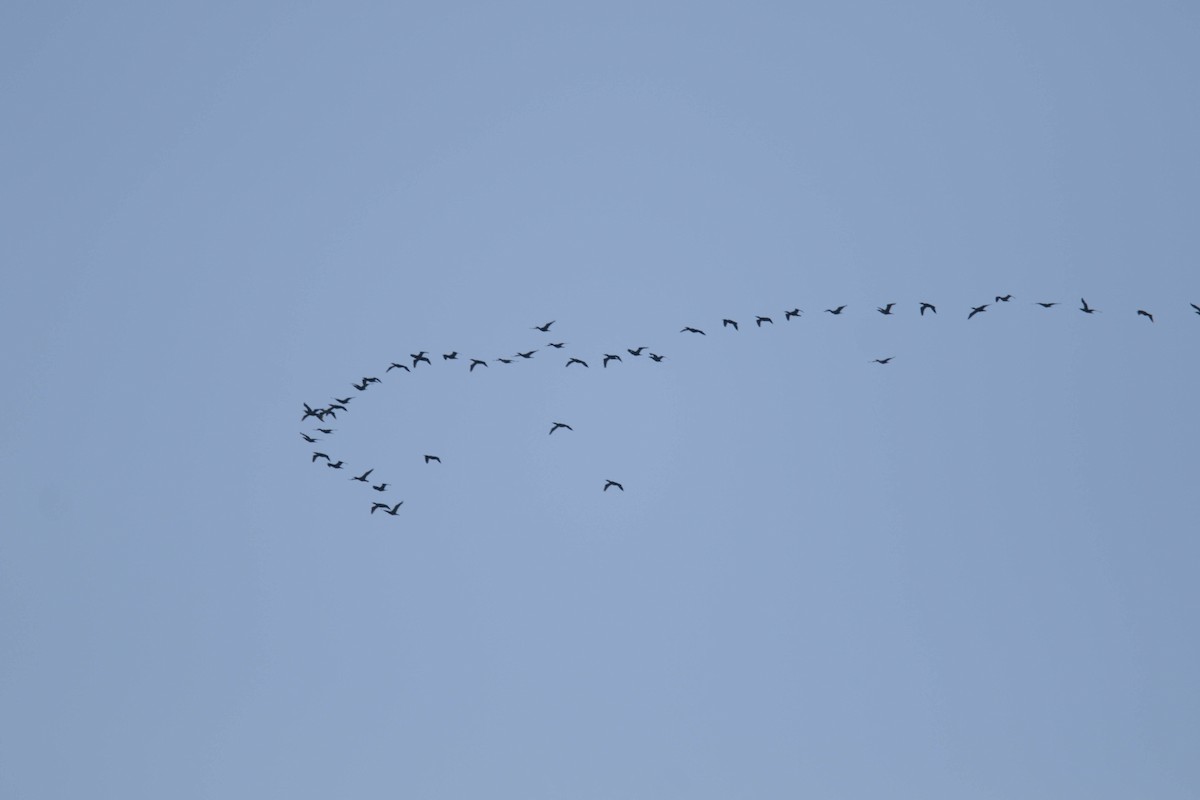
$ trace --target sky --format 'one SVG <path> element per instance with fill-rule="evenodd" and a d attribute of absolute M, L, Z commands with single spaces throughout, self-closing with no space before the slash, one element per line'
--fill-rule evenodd
<path fill-rule="evenodd" d="M 731 798 L 1192 798 L 1200 794 L 1200 670 L 1197 493 L 1200 211 L 1200 10 L 1190 3 L 38 3 L 12 0 L 0 25 L 1 370 L 6 398 L 0 441 L 0 796 L 18 798 Z M 322 435 L 302 410 L 354 397 Z M 408 373 L 386 367 L 424 349 L 434 361 Z M 379 499 L 403 503 L 394 517 L 368 510 Z M 385 493 L 348 479 L 370 468 Z M 314 449 L 346 463 L 340 473 L 311 458 Z"/>

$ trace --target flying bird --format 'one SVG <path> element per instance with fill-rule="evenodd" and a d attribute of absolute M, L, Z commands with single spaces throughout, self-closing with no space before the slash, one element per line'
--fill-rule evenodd
<path fill-rule="evenodd" d="M 722 327 L 728 327 L 732 326 L 736 332 L 739 328 L 739 327 L 737 322 L 731 319 L 722 319 Z"/>
<path fill-rule="evenodd" d="M 541 326 L 535 326 L 532 328 L 541 332 L 549 332 L 551 325 L 554 325 L 555 319 Z"/>
<path fill-rule="evenodd" d="M 603 358 L 603 367 L 606 368 L 609 361 L 612 360 L 623 361 L 619 355 L 605 354 Z"/>
<path fill-rule="evenodd" d="M 371 510 L 372 515 L 376 510 L 381 509 L 385 509 L 385 510 L 389 508 L 388 504 L 380 502 L 373 502 Z"/>
<path fill-rule="evenodd" d="M 931 311 L 935 314 L 937 313 L 936 307 L 932 304 L 927 302 L 920 302 L 920 315 L 924 317 L 924 314 L 927 309 Z"/>
<path fill-rule="evenodd" d="M 497 358 L 496 360 L 501 363 L 505 364 L 509 364 L 514 363 L 512 359 L 504 358 Z"/>
<path fill-rule="evenodd" d="M 627 349 L 628 353 L 636 357 L 641 355 L 642 351 L 646 349 L 646 346 L 642 346 L 635 349 Z"/>
<path fill-rule="evenodd" d="M 615 481 L 611 480 L 606 480 L 606 483 L 602 491 L 607 491 L 611 487 L 615 487 L 619 489 L 623 492 L 624 491 L 623 486 L 619 483 Z"/>
<path fill-rule="evenodd" d="M 830 313 L 834 315 L 840 315 L 844 310 L 848 306 L 842 305 L 834 309 L 824 309 L 825 313 Z"/>
<path fill-rule="evenodd" d="M 334 402 L 338 404 L 344 404 L 348 403 L 352 401 L 353 397 L 342 398 L 338 398 L 334 397 Z M 379 382 L 378 379 L 374 379 L 374 382 Z M 346 410 L 344 406 L 342 410 Z"/>
<path fill-rule="evenodd" d="M 968 316 L 968 319 L 970 319 L 977 314 L 985 312 L 989 304 L 985 304 L 977 307 L 973 307 L 971 311 Z"/>
<path fill-rule="evenodd" d="M 1082 305 L 1080 310 L 1085 313 L 1090 314 L 1095 313 L 1096 309 L 1089 307 L 1085 299 L 1081 298 L 1081 303 Z"/>
<path fill-rule="evenodd" d="M 1146 311 L 1140 309 L 1135 312 L 1139 315 L 1147 317 L 1152 323 L 1155 321 L 1152 314 Z"/>
<path fill-rule="evenodd" d="M 1197 315 L 1200 315 L 1200 305 L 1198 305 L 1194 303 L 1189 303 L 1194 310 Z"/>
<path fill-rule="evenodd" d="M 301 431 L 301 435 L 307 443 L 314 443 L 320 440 L 310 436 L 302 432 Z"/>
<path fill-rule="evenodd" d="M 702 335 L 706 335 L 704 331 L 691 327 L 686 327 L 679 332 L 686 332 L 698 334 Z"/>
<path fill-rule="evenodd" d="M 1035 304 L 1047 309 L 1059 304 L 1058 302 L 1035 302 Z"/>
<path fill-rule="evenodd" d="M 894 357 L 888 357 L 883 359 L 874 359 L 872 363 L 876 363 L 884 365 L 888 364 Z"/>
<path fill-rule="evenodd" d="M 803 312 L 797 308 L 795 308 L 789 311 L 785 311 L 785 321 L 790 321 L 791 318 L 800 316 Z"/>
<path fill-rule="evenodd" d="M 312 409 L 307 403 L 303 404 L 305 411 L 302 417 L 301 422 L 311 416 L 315 416 L 319 419 L 321 418 L 323 412 L 316 410 Z"/>
<path fill-rule="evenodd" d="M 321 452 L 314 451 L 312 457 L 311 461 L 314 462 L 319 458 L 324 458 L 328 461 L 330 460 L 329 456 Z"/>
<path fill-rule="evenodd" d="M 888 303 L 886 306 L 877 308 L 878 312 L 885 315 L 892 315 L 892 309 L 895 303 Z"/>
<path fill-rule="evenodd" d="M 456 360 L 458 355 L 457 351 L 453 351 L 447 354 L 442 354 L 443 360 Z"/>
<path fill-rule="evenodd" d="M 438 456 L 432 455 L 424 455 L 424 459 L 426 464 L 430 463 L 432 461 L 436 461 L 441 464 L 441 460 Z"/>
<path fill-rule="evenodd" d="M 567 368 L 573 363 L 577 363 L 583 365 L 584 367 L 588 367 L 588 364 L 584 361 L 580 359 L 575 357 L 571 357 L 566 364 Z"/>
<path fill-rule="evenodd" d="M 762 316 L 756 316 L 756 326 L 759 327 L 765 322 L 773 325 L 773 321 L 770 317 Z"/>
<path fill-rule="evenodd" d="M 397 368 L 401 369 L 405 371 L 411 371 L 409 367 L 405 365 L 394 362 L 391 362 L 390 366 L 388 367 L 386 371 L 391 371 L 391 369 Z"/>
<path fill-rule="evenodd" d="M 994 302 L 1008 302 L 1014 297 L 1010 294 L 1002 296 L 996 296 Z"/>
<path fill-rule="evenodd" d="M 427 356 L 427 351 L 421 351 L 417 354 L 410 354 L 412 361 L 412 366 L 415 368 L 419 362 L 423 361 L 428 364 L 432 364 L 431 360 Z"/>
<path fill-rule="evenodd" d="M 558 422 L 554 422 L 549 432 L 552 435 L 557 429 L 562 428 L 573 431 L 573 428 L 569 425 L 562 423 Z"/>
<path fill-rule="evenodd" d="M 650 353 L 649 356 L 653 361 L 657 362 L 661 362 L 664 360 L 665 356 L 660 355 L 652 353 Z"/>
<path fill-rule="evenodd" d="M 469 369 L 469 371 L 473 371 L 476 366 L 482 366 L 487 367 L 488 365 L 486 361 L 478 359 L 471 359 Z"/>
<path fill-rule="evenodd" d="M 390 508 L 390 509 L 385 506 L 384 509 L 385 513 L 394 516 L 396 515 L 399 508 L 403 503 L 403 501 L 400 501 Z"/>
<path fill-rule="evenodd" d="M 326 466 L 330 468 L 337 469 L 342 469 L 344 464 L 340 459 L 337 463 L 327 463 Z"/>
<path fill-rule="evenodd" d="M 331 434 L 335 429 L 320 428 L 316 428 L 317 431 L 327 435 Z"/>
<path fill-rule="evenodd" d="M 372 489 L 376 491 L 381 492 L 385 491 L 389 484 L 385 482 L 378 485 L 372 485 Z"/>
<path fill-rule="evenodd" d="M 560 349 L 564 347 L 566 343 L 559 342 L 557 343 L 549 343 L 548 346 L 553 347 L 557 349 Z"/>
<path fill-rule="evenodd" d="M 377 377 L 365 377 L 361 380 L 365 383 L 381 383 L 381 379 Z"/>
<path fill-rule="evenodd" d="M 325 413 L 328 414 L 336 410 L 348 411 L 347 407 L 343 405 L 334 403 L 336 404 L 332 404 L 325 409 Z"/>
<path fill-rule="evenodd" d="M 533 354 L 537 352 L 537 349 L 525 352 L 518 352 L 516 355 L 524 359 L 528 359 L 532 358 Z"/>
<path fill-rule="evenodd" d="M 351 480 L 367 483 L 367 479 L 369 475 L 373 472 L 373 468 L 369 469 L 360 476 L 352 477 Z"/>

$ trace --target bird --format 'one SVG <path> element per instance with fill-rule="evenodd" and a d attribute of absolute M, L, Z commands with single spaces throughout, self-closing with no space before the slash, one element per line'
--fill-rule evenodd
<path fill-rule="evenodd" d="M 830 313 L 834 315 L 840 315 L 844 310 L 848 306 L 842 305 L 834 309 L 824 309 L 825 313 Z"/>
<path fill-rule="evenodd" d="M 704 331 L 691 327 L 686 327 L 679 332 L 686 332 L 698 334 L 702 335 L 706 335 Z"/>
<path fill-rule="evenodd" d="M 884 365 L 888 364 L 894 357 L 888 357 L 883 359 L 874 359 L 872 363 L 876 363 Z"/>
<path fill-rule="evenodd" d="M 339 404 L 344 404 L 348 403 L 352 401 L 353 397 L 342 398 L 338 398 L 334 397 L 333 402 Z M 379 382 L 377 378 L 372 382 Z M 343 410 L 347 410 L 344 407 Z"/>
<path fill-rule="evenodd" d="M 426 464 L 430 463 L 432 461 L 437 461 L 438 463 L 442 463 L 440 457 L 433 455 L 424 455 L 424 460 Z"/>
<path fill-rule="evenodd" d="M 739 327 L 737 322 L 731 319 L 722 319 L 722 327 L 733 327 L 737 331 Z"/>
<path fill-rule="evenodd" d="M 537 349 L 525 352 L 518 352 L 516 355 L 524 359 L 528 359 L 532 358 L 533 354 L 537 352 Z"/>
<path fill-rule="evenodd" d="M 635 349 L 627 349 L 628 353 L 636 357 L 641 355 L 642 351 L 646 349 L 646 346 L 642 346 Z"/>
<path fill-rule="evenodd" d="M 1002 296 L 996 296 L 994 302 L 1008 302 L 1014 297 L 1010 294 Z"/>
<path fill-rule="evenodd" d="M 320 428 L 316 428 L 317 431 L 327 435 L 331 434 L 335 429 Z"/>
<path fill-rule="evenodd" d="M 773 321 L 770 317 L 762 316 L 756 316 L 756 326 L 759 327 L 765 322 L 773 325 Z"/>
<path fill-rule="evenodd" d="M 310 407 L 307 403 L 303 403 L 305 411 L 302 417 L 301 422 L 311 416 L 315 416 L 319 419 L 321 418 L 323 413 Z"/>
<path fill-rule="evenodd" d="M 548 346 L 553 347 L 557 349 L 560 349 L 564 347 L 566 343 L 560 342 L 556 343 L 549 343 Z"/>
<path fill-rule="evenodd" d="M 582 365 L 586 368 L 589 365 L 584 361 L 575 357 L 571 357 L 566 364 L 567 368 L 573 363 L 578 363 Z"/>
<path fill-rule="evenodd" d="M 373 472 L 373 468 L 369 469 L 360 476 L 352 477 L 351 480 L 367 483 L 367 479 L 369 475 Z"/>
<path fill-rule="evenodd" d="M 380 502 L 373 502 L 371 510 L 372 515 L 376 510 L 381 509 L 389 509 L 388 504 Z"/>
<path fill-rule="evenodd" d="M 619 355 L 605 354 L 603 358 L 603 367 L 606 368 L 609 361 L 612 360 L 623 361 Z"/>
<path fill-rule="evenodd" d="M 328 461 L 330 460 L 329 456 L 321 452 L 314 451 L 312 457 L 311 461 L 314 462 L 319 458 L 324 458 Z"/>
<path fill-rule="evenodd" d="M 977 314 L 985 312 L 989 304 L 985 304 L 977 307 L 973 307 L 971 311 L 968 316 L 968 320 Z"/>
<path fill-rule="evenodd" d="M 381 492 L 385 491 L 389 484 L 385 482 L 378 485 L 372 485 L 372 489 L 376 491 Z"/>
<path fill-rule="evenodd" d="M 535 326 L 532 328 L 541 332 L 549 332 L 551 325 L 553 325 L 556 320 L 553 320 L 540 326 Z"/>
<path fill-rule="evenodd" d="M 514 363 L 512 359 L 504 358 L 497 358 L 496 360 L 501 363 L 505 364 L 509 364 Z"/>
<path fill-rule="evenodd" d="M 325 409 L 325 413 L 327 414 L 335 410 L 348 411 L 347 407 L 343 405 L 334 403 L 336 404 L 332 404 Z"/>
<path fill-rule="evenodd" d="M 892 315 L 892 309 L 895 303 L 888 303 L 886 306 L 877 308 L 878 312 L 885 315 Z"/>
<path fill-rule="evenodd" d="M 458 355 L 457 351 L 453 351 L 447 354 L 442 354 L 443 360 L 456 360 Z"/>
<path fill-rule="evenodd" d="M 340 459 L 337 463 L 327 463 L 326 466 L 330 468 L 337 469 L 342 469 L 344 464 Z"/>
<path fill-rule="evenodd" d="M 368 385 L 365 381 L 360 384 L 356 383 L 352 383 L 353 388 L 361 392 L 367 390 Z"/>
<path fill-rule="evenodd" d="M 323 422 L 326 416 L 331 417 L 334 419 L 337 419 L 337 415 L 334 411 L 326 409 L 321 409 L 318 414 L 318 419 Z"/>
<path fill-rule="evenodd" d="M 602 491 L 607 491 L 609 488 L 614 486 L 624 492 L 623 486 L 619 483 L 615 481 L 606 479 L 605 485 Z"/>
<path fill-rule="evenodd" d="M 933 304 L 926 302 L 920 302 L 920 315 L 924 317 L 924 314 L 927 309 L 931 311 L 936 314 L 937 312 L 936 308 Z"/>
<path fill-rule="evenodd" d="M 1190 306 L 1194 309 L 1196 314 L 1200 316 L 1200 305 L 1198 305 L 1194 303 L 1189 303 Z"/>
<path fill-rule="evenodd" d="M 391 362 L 390 366 L 388 367 L 386 371 L 390 371 L 395 368 L 401 369 L 405 371 L 411 371 L 409 367 L 405 365 L 394 362 Z"/>
<path fill-rule="evenodd" d="M 573 431 L 573 429 L 570 425 L 563 423 L 558 422 L 554 422 L 549 432 L 552 435 L 557 429 L 562 428 Z"/>
<path fill-rule="evenodd" d="M 486 361 L 478 359 L 471 359 L 469 369 L 469 371 L 473 371 L 476 366 L 482 366 L 486 367 L 489 365 Z"/>
<path fill-rule="evenodd" d="M 307 443 L 314 443 L 320 440 L 310 436 L 302 432 L 301 431 L 301 435 Z"/>
<path fill-rule="evenodd" d="M 661 362 L 664 360 L 665 356 L 660 355 L 652 353 L 650 353 L 649 356 L 653 361 L 657 362 Z"/>
<path fill-rule="evenodd" d="M 384 509 L 385 513 L 394 516 L 396 515 L 399 508 L 403 503 L 403 501 L 400 501 L 390 508 L 390 509 L 385 506 Z"/>
<path fill-rule="evenodd" d="M 790 321 L 791 318 L 800 316 L 803 312 L 797 308 L 795 308 L 789 311 L 785 311 L 785 321 Z"/>
<path fill-rule="evenodd" d="M 1137 315 L 1146 316 L 1153 324 L 1154 319 L 1152 314 L 1140 309 L 1136 311 Z"/>
<path fill-rule="evenodd" d="M 421 351 L 417 354 L 410 354 L 413 360 L 412 364 L 414 368 L 417 366 L 418 362 L 423 361 L 428 364 L 433 364 L 428 357 L 427 359 L 427 351 Z"/>
<path fill-rule="evenodd" d="M 1058 302 L 1035 302 L 1035 304 L 1047 309 L 1059 304 Z"/>
<path fill-rule="evenodd" d="M 1084 298 L 1081 298 L 1081 311 L 1085 313 L 1090 314 L 1095 313 L 1096 309 L 1089 307 Z"/>

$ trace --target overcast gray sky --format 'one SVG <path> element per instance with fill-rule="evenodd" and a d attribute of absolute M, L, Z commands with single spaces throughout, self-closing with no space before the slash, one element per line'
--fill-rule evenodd
<path fill-rule="evenodd" d="M 1196 220 L 1200 218 L 1200 11 L 1182 3 L 751 3 L 51 4 L 14 1 L 0 23 L 1 349 L 6 403 L 0 436 L 0 796 L 18 798 L 879 798 L 1193 798 L 1200 794 L 1200 666 L 1196 470 L 1200 279 Z M 301 408 L 353 396 L 325 436 Z M 423 349 L 435 360 L 407 374 L 386 366 Z M 340 473 L 310 459 L 314 449 L 346 462 Z M 385 493 L 348 479 L 371 467 Z M 373 501 L 404 502 L 395 516 L 368 512 Z"/>

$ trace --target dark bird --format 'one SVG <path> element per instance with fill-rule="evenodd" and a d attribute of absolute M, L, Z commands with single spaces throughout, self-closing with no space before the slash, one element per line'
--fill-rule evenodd
<path fill-rule="evenodd" d="M 324 458 L 328 461 L 330 460 L 329 456 L 321 452 L 314 451 L 312 457 L 312 462 L 314 462 L 319 458 Z"/>
<path fill-rule="evenodd" d="M 609 361 L 612 360 L 623 361 L 619 355 L 605 354 L 603 358 L 603 362 L 602 367 L 606 368 Z"/>
<path fill-rule="evenodd" d="M 773 325 L 773 321 L 770 317 L 762 316 L 756 316 L 756 326 L 759 327 L 765 322 Z"/>
<path fill-rule="evenodd" d="M 361 384 L 355 383 L 352 384 L 353 388 L 361 392 L 367 390 L 368 385 L 365 381 Z"/>
<path fill-rule="evenodd" d="M 1198 305 L 1194 303 L 1189 303 L 1190 306 L 1194 309 L 1196 314 L 1200 316 L 1200 305 Z"/>
<path fill-rule="evenodd" d="M 1059 304 L 1058 302 L 1037 302 L 1033 303 L 1047 309 Z"/>
<path fill-rule="evenodd" d="M 702 335 L 706 335 L 704 331 L 691 327 L 686 327 L 679 332 L 686 332 L 698 334 Z"/>
<path fill-rule="evenodd" d="M 532 328 L 541 332 L 549 332 L 551 325 L 553 325 L 555 321 L 553 320 L 541 326 L 535 326 Z"/>
<path fill-rule="evenodd" d="M 497 358 L 496 360 L 501 363 L 505 364 L 509 364 L 513 363 L 513 359 L 503 358 Z"/>
<path fill-rule="evenodd" d="M 562 428 L 573 431 L 572 427 L 566 424 L 558 422 L 554 422 L 549 432 L 552 435 L 557 429 Z"/>
<path fill-rule="evenodd" d="M 386 371 L 391 371 L 391 369 L 397 368 L 401 369 L 405 371 L 411 371 L 409 367 L 395 362 L 392 362 Z"/>
<path fill-rule="evenodd" d="M 515 355 L 524 359 L 528 359 L 532 358 L 533 354 L 537 352 L 537 349 L 525 352 L 519 352 Z"/>
<path fill-rule="evenodd" d="M 894 357 L 888 357 L 883 359 L 874 359 L 872 363 L 876 363 L 885 365 L 889 363 Z"/>
<path fill-rule="evenodd" d="M 588 364 L 584 361 L 580 359 L 575 357 L 571 357 L 566 364 L 567 368 L 573 363 L 577 363 L 583 365 L 584 367 L 588 367 Z"/>
<path fill-rule="evenodd" d="M 795 308 L 789 311 L 785 311 L 785 321 L 790 321 L 791 318 L 800 316 L 803 312 L 797 308 Z"/>
<path fill-rule="evenodd" d="M 347 407 L 343 405 L 335 403 L 330 405 L 325 409 L 325 413 L 327 414 L 335 410 L 348 411 Z"/>
<path fill-rule="evenodd" d="M 922 317 L 927 309 L 931 311 L 936 314 L 937 312 L 936 308 L 933 304 L 925 302 L 920 302 L 920 314 Z"/>
<path fill-rule="evenodd" d="M 658 354 L 650 353 L 649 356 L 652 360 L 656 362 L 660 362 L 664 360 L 665 356 L 659 355 Z"/>
<path fill-rule="evenodd" d="M 373 502 L 371 510 L 372 515 L 376 510 L 381 509 L 389 509 L 388 504 L 379 502 Z"/>
<path fill-rule="evenodd" d="M 400 501 L 391 508 L 384 507 L 384 512 L 395 517 L 399 508 L 403 503 L 403 501 Z"/>
<path fill-rule="evenodd" d="M 317 431 L 327 435 L 331 434 L 335 429 L 320 428 L 316 428 Z"/>
<path fill-rule="evenodd" d="M 624 491 L 623 486 L 619 483 L 615 481 L 611 480 L 606 480 L 606 483 L 602 491 L 607 491 L 611 487 L 615 487 L 619 489 L 623 492 Z"/>
<path fill-rule="evenodd" d="M 888 303 L 886 306 L 877 308 L 878 312 L 885 315 L 892 315 L 892 309 L 895 303 Z"/>
<path fill-rule="evenodd" d="M 442 354 L 443 360 L 456 360 L 458 355 L 457 351 L 453 351 L 447 354 Z"/>
<path fill-rule="evenodd" d="M 548 346 L 553 347 L 557 349 L 560 349 L 564 347 L 566 343 L 558 342 L 560 343 L 549 343 Z"/>
<path fill-rule="evenodd" d="M 438 456 L 432 455 L 424 455 L 424 459 L 426 464 L 430 463 L 432 461 L 436 461 L 441 464 L 441 460 Z"/>
<path fill-rule="evenodd" d="M 311 416 L 314 416 L 320 419 L 323 413 L 313 409 L 306 403 L 303 404 L 305 411 L 301 420 L 302 421 L 306 419 Z"/>
<path fill-rule="evenodd" d="M 646 349 L 646 346 L 642 346 L 635 349 L 627 349 L 627 352 L 631 355 L 637 357 L 641 355 L 642 351 Z"/>
<path fill-rule="evenodd" d="M 381 383 L 381 379 L 374 377 L 365 377 L 361 380 L 365 383 Z"/>
<path fill-rule="evenodd" d="M 469 371 L 473 371 L 476 366 L 482 366 L 486 367 L 489 365 L 486 361 L 478 359 L 471 359 L 469 369 Z"/>
<path fill-rule="evenodd" d="M 338 398 L 334 397 L 333 401 L 338 404 L 344 404 L 348 403 L 352 401 L 353 397 L 342 398 Z M 374 379 L 374 382 L 379 382 L 378 379 Z M 366 381 L 366 379 L 363 380 Z"/>
<path fill-rule="evenodd" d="M 318 413 L 318 417 L 322 422 L 326 416 L 337 419 L 336 413 L 334 411 L 325 409 L 321 409 L 319 415 Z"/>
<path fill-rule="evenodd" d="M 314 443 L 320 440 L 310 436 L 302 432 L 301 435 L 307 443 Z"/>
<path fill-rule="evenodd" d="M 423 361 L 428 364 L 432 363 L 427 356 L 427 351 L 422 351 L 417 354 L 410 354 L 412 361 L 412 366 L 415 368 L 419 362 Z"/>
<path fill-rule="evenodd" d="M 327 463 L 327 467 L 335 469 L 342 469 L 344 464 L 340 459 L 337 463 Z"/>
<path fill-rule="evenodd" d="M 722 319 L 722 327 L 728 327 L 732 326 L 735 330 L 735 331 L 739 329 L 738 323 L 731 319 Z"/>
<path fill-rule="evenodd" d="M 977 314 L 985 312 L 989 304 L 985 304 L 977 307 L 973 307 L 971 311 L 968 316 L 968 320 Z"/>
<path fill-rule="evenodd" d="M 381 492 L 385 491 L 389 484 L 385 483 L 381 483 L 380 485 L 372 485 L 372 489 L 376 491 Z"/>
<path fill-rule="evenodd" d="M 1010 294 L 1002 296 L 996 296 L 994 300 L 996 302 L 1008 302 L 1014 297 Z"/>
<path fill-rule="evenodd" d="M 1089 307 L 1085 299 L 1081 298 L 1081 303 L 1082 305 L 1080 310 L 1085 313 L 1090 314 L 1095 313 L 1096 309 Z"/>
<path fill-rule="evenodd" d="M 1137 315 L 1146 316 L 1153 324 L 1154 320 L 1153 315 L 1150 313 L 1140 309 L 1137 311 Z"/>
<path fill-rule="evenodd" d="M 373 468 L 369 469 L 360 476 L 352 477 L 351 480 L 367 483 L 367 479 L 369 475 L 373 472 Z"/>
<path fill-rule="evenodd" d="M 834 315 L 840 315 L 847 306 L 846 305 L 842 305 L 834 309 L 824 309 L 825 313 L 830 313 Z"/>

